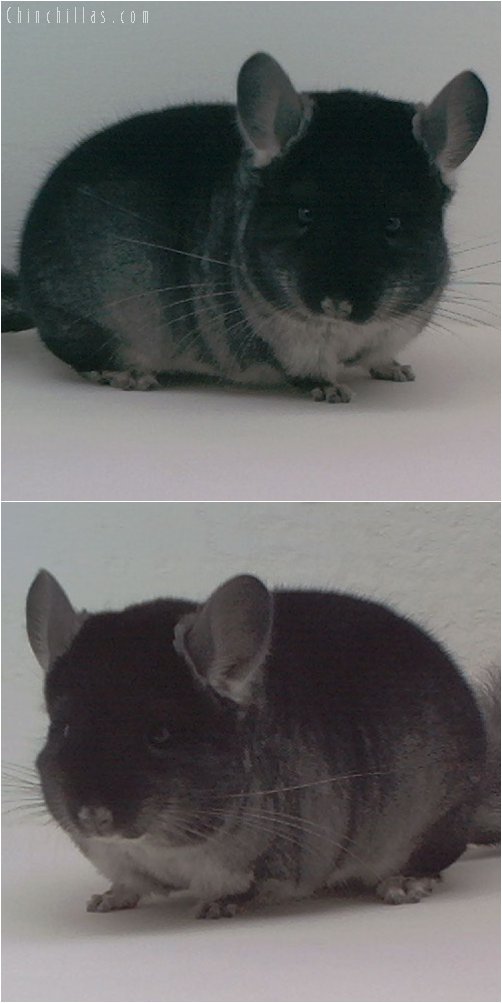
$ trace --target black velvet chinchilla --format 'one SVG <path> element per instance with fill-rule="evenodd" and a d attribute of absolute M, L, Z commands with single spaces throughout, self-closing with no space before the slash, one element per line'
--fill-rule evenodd
<path fill-rule="evenodd" d="M 374 602 L 339 593 L 308 591 L 270 591 L 252 576 L 237 576 L 219 587 L 204 604 L 165 598 L 113 612 L 76 612 L 54 577 L 42 570 L 32 584 L 27 601 L 27 628 L 32 647 L 46 674 L 45 691 L 50 727 L 37 764 L 47 808 L 77 846 L 111 882 L 111 889 L 90 899 L 88 910 L 101 912 L 135 906 L 143 895 L 187 888 L 199 899 L 198 915 L 203 918 L 230 916 L 244 908 L 353 884 L 371 890 L 386 903 L 416 902 L 430 893 L 442 872 L 461 855 L 468 841 L 491 842 L 499 839 L 498 682 L 492 678 L 492 694 L 480 702 L 442 647 L 417 625 Z"/>
<path fill-rule="evenodd" d="M 486 89 L 474 72 L 466 71 L 453 78 L 427 106 L 352 91 L 297 93 L 285 72 L 271 56 L 259 52 L 245 62 L 238 77 L 237 106 L 193 104 L 141 115 L 119 123 L 84 141 L 55 168 L 35 200 L 23 233 L 20 272 L 20 303 L 9 309 L 17 326 L 23 308 L 51 351 L 89 379 L 125 389 L 150 389 L 188 379 L 263 387 L 294 385 L 319 400 L 348 402 L 351 391 L 340 380 L 341 368 L 360 365 L 377 379 L 408 381 L 414 378 L 411 368 L 396 361 L 397 354 L 431 319 L 449 278 L 449 254 L 443 231 L 444 210 L 452 195 L 455 171 L 473 149 L 483 130 L 487 111 Z"/>

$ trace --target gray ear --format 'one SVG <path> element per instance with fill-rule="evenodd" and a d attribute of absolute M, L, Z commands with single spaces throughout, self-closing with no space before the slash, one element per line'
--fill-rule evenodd
<path fill-rule="evenodd" d="M 253 684 L 257 677 L 267 655 L 272 623 L 272 597 L 262 582 L 251 576 L 238 576 L 228 581 L 215 591 L 206 603 L 195 612 L 183 617 L 175 629 L 175 648 L 201 677 L 205 679 L 216 691 L 240 704 L 248 704 L 252 695 Z"/>
<path fill-rule="evenodd" d="M 74 610 L 64 591 L 54 577 L 45 570 L 41 570 L 33 581 L 28 593 L 26 607 L 26 620 L 28 637 L 34 654 L 44 671 L 48 671 L 55 660 L 67 650 L 87 616 L 85 611 L 78 613 Z"/>
<path fill-rule="evenodd" d="M 297 135 L 304 120 L 309 118 L 310 104 L 307 98 L 296 93 L 290 80 L 277 62 L 270 56 L 264 53 L 257 53 L 246 61 L 240 70 L 237 86 L 237 100 L 238 122 L 245 141 L 253 154 L 254 165 L 258 167 L 266 166 L 275 157 L 281 154 L 290 140 Z"/>
<path fill-rule="evenodd" d="M 424 144 L 431 158 L 441 170 L 447 172 L 453 170 L 461 164 L 471 152 L 482 134 L 486 119 L 488 104 L 488 97 L 485 87 L 477 75 L 470 71 L 464 71 L 451 80 L 427 107 L 420 107 L 413 120 L 413 129 L 415 137 Z"/>

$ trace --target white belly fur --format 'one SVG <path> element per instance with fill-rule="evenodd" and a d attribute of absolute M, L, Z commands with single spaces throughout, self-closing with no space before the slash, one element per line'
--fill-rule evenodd
<path fill-rule="evenodd" d="M 307 324 L 290 317 L 281 317 L 267 334 L 267 340 L 284 369 L 292 376 L 320 378 L 334 383 L 343 361 L 355 358 L 363 352 L 361 363 L 366 367 L 378 361 L 390 361 L 418 332 L 422 325 L 412 316 L 385 323 L 380 320 L 371 321 L 364 325 L 356 325 L 349 322 L 318 319 Z"/>
<path fill-rule="evenodd" d="M 216 854 L 211 852 L 211 845 L 207 842 L 201 845 L 175 848 L 157 844 L 146 834 L 138 839 L 124 839 L 120 837 L 89 838 L 84 851 L 99 871 L 115 884 L 125 885 L 141 894 L 172 889 L 190 889 L 198 898 L 211 899 L 247 890 L 252 880 L 252 873 L 242 869 L 232 869 L 218 861 Z"/>

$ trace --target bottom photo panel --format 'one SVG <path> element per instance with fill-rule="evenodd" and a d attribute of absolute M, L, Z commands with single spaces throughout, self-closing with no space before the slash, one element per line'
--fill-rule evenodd
<path fill-rule="evenodd" d="M 500 505 L 493 503 L 138 503 L 3 504 L 3 999 L 14 1001 L 445 1001 L 500 1000 L 500 924 Z"/>

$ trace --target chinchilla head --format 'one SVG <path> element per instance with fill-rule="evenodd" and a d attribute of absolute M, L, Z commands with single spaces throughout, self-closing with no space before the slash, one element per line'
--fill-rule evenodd
<path fill-rule="evenodd" d="M 176 600 L 157 600 L 128 608 L 121 613 L 78 614 L 55 579 L 44 570 L 34 580 L 27 598 L 27 628 L 31 646 L 45 673 L 45 696 L 50 722 L 46 743 L 36 761 L 48 810 L 77 843 L 84 846 L 87 836 L 135 838 L 148 834 L 174 847 L 204 838 L 224 822 L 229 797 L 237 795 L 244 785 L 245 740 L 248 712 L 253 713 L 254 692 L 267 651 L 271 624 L 271 599 L 265 587 L 253 577 L 241 576 L 220 587 L 203 606 Z"/>
<path fill-rule="evenodd" d="M 238 81 L 238 119 L 246 149 L 241 178 L 243 199 L 240 253 L 250 283 L 272 306 L 343 319 L 359 324 L 407 313 L 441 293 L 448 276 L 448 253 L 443 231 L 443 213 L 452 193 L 453 173 L 471 152 L 484 129 L 487 107 L 487 92 L 478 77 L 468 70 L 454 78 L 427 107 L 388 99 L 375 94 L 344 91 L 299 95 L 282 69 L 270 56 L 259 53 L 243 64 Z"/>

